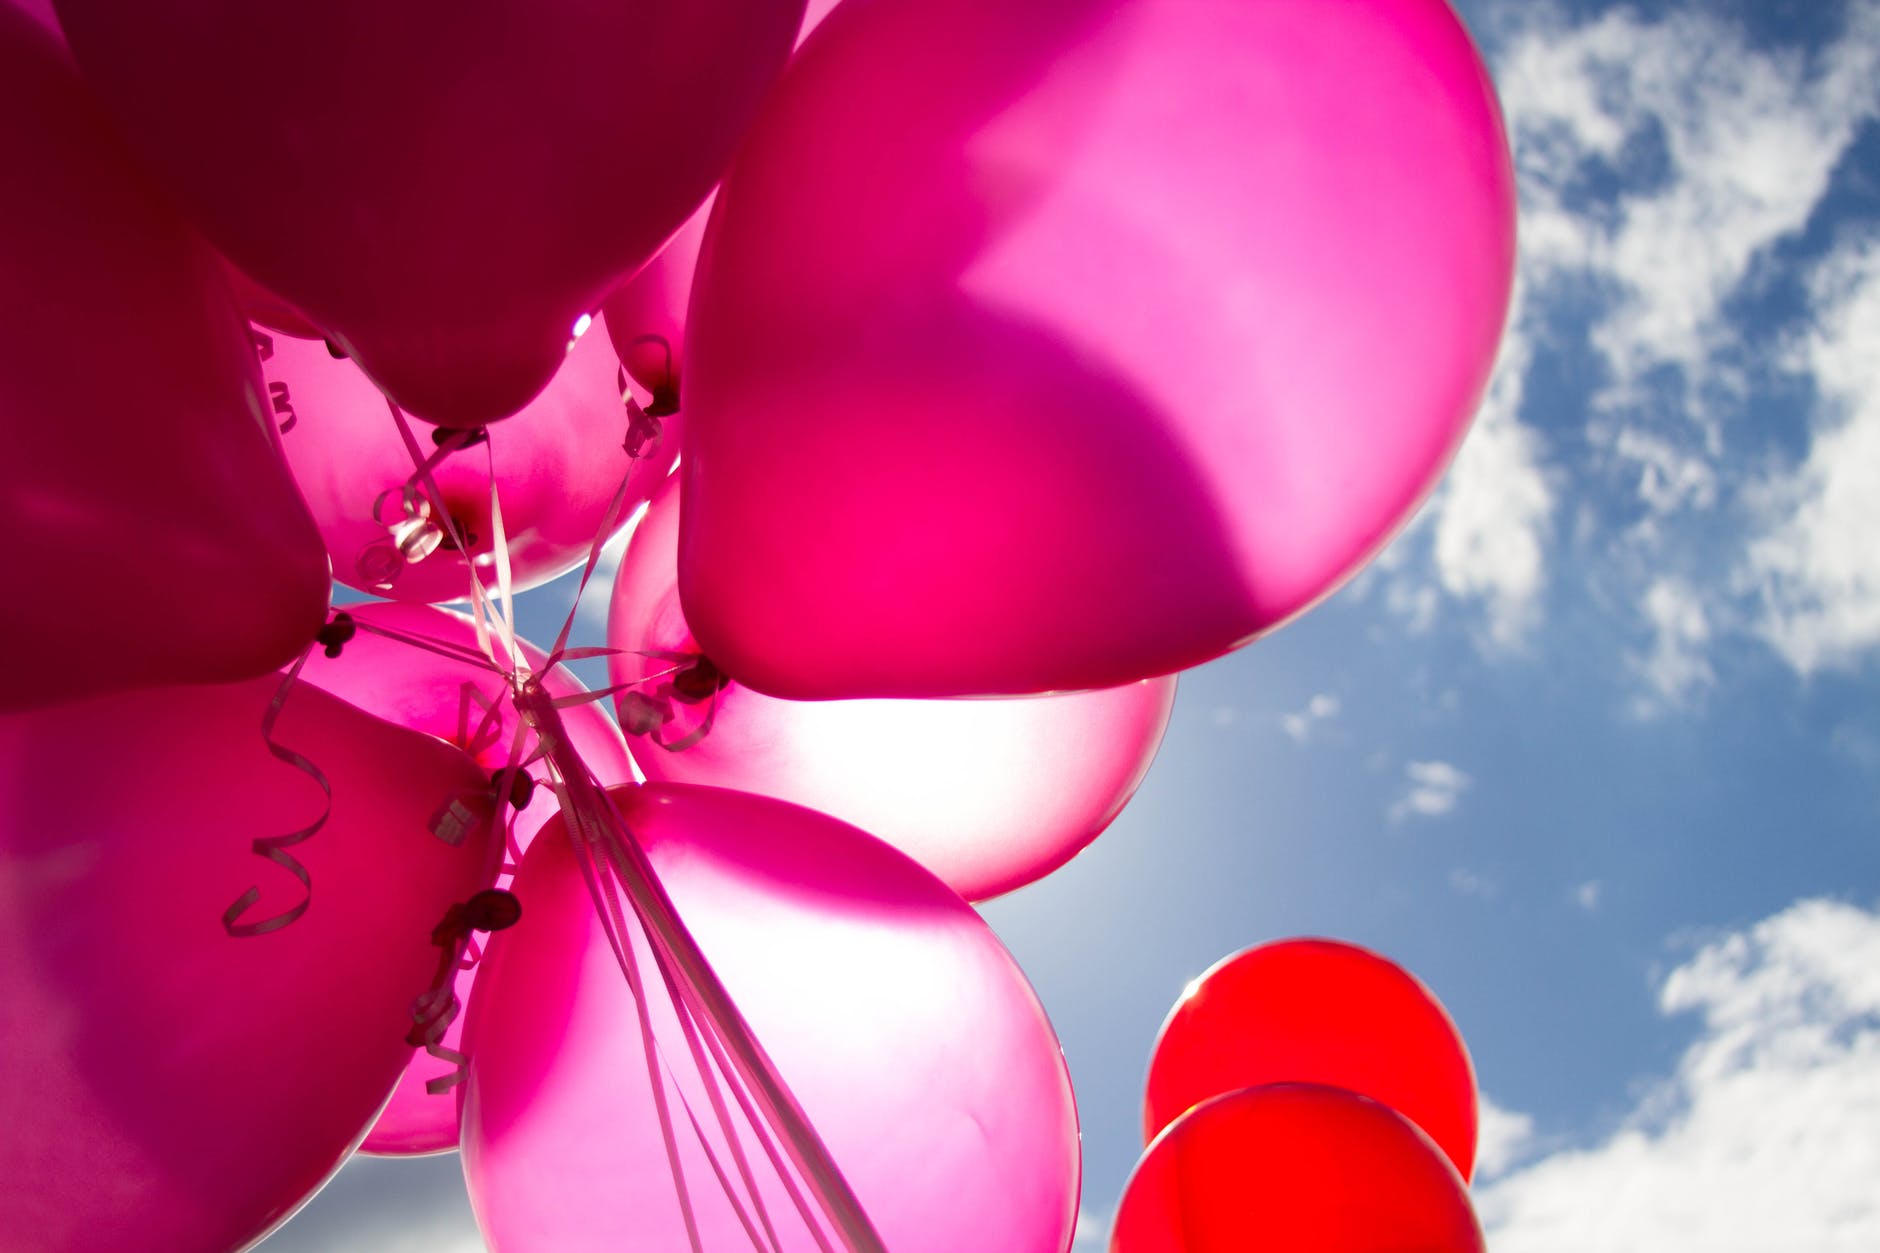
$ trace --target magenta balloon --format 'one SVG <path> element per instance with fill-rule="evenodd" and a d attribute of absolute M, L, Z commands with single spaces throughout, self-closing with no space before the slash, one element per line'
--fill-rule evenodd
<path fill-rule="evenodd" d="M 711 701 L 669 703 L 680 719 L 660 735 L 678 743 L 710 713 L 709 730 L 695 743 L 675 753 L 636 737 L 635 758 L 648 779 L 719 786 L 771 796 L 824 812 L 867 830 L 914 857 L 968 899 L 982 900 L 1024 885 L 1058 868 L 1108 826 L 1145 776 L 1167 724 L 1175 695 L 1175 678 L 1165 677 L 1096 692 L 1024 700 L 783 702 L 732 682 Z M 700 656 L 679 604 L 675 580 L 680 484 L 674 479 L 636 528 L 615 582 L 608 634 L 611 678 L 617 685 L 674 668 L 674 661 L 637 655 L 646 652 Z M 657 679 L 631 690 L 644 694 L 662 690 Z M 622 725 L 633 725 L 633 711 L 622 706 Z"/>
<path fill-rule="evenodd" d="M 738 679 L 778 697 L 946 696 L 1098 688 L 1203 662 L 1298 614 L 1339 584 L 1411 514 L 1459 442 L 1486 380 L 1508 303 L 1513 261 L 1514 179 L 1493 86 L 1467 34 L 1443 0 L 1308 0 L 1201 4 L 1178 0 L 855 0 L 831 12 L 780 82 L 721 189 L 690 308 L 681 590 L 700 641 Z"/>
<path fill-rule="evenodd" d="M 887 1247 L 898 1253 L 1059 1253 L 1069 1247 L 1078 1197 L 1079 1145 L 1074 1104 L 1057 1040 L 1022 973 L 975 911 L 904 855 L 836 820 L 781 802 L 715 789 L 649 784 L 611 790 L 689 928 L 845 1174 Z M 495 940 L 469 1014 L 470 1073 L 464 1104 L 465 1168 L 479 1225 L 498 1252 L 687 1249 L 649 1086 L 635 1010 L 561 827 L 552 822 L 533 846 L 516 881 L 524 919 Z M 675 1101 L 684 1169 L 705 1249 L 743 1248 L 749 1243 Z M 785 1250 L 814 1248 L 758 1148 L 750 1148 Z M 675 1066 L 690 1056 L 665 1001 L 653 998 L 661 1051 Z M 717 1125 L 688 1068 L 689 1101 L 715 1137 Z M 636 940 L 647 976 L 658 986 L 648 950 Z"/>
<path fill-rule="evenodd" d="M 138 150 L 232 261 L 335 336 L 388 393 L 417 415 L 454 426 L 477 426 L 520 410 L 555 374 L 574 323 L 651 256 L 712 188 L 793 41 L 804 0 L 497 0 L 472 6 L 429 0 L 388 5 L 378 0 L 149 0 L 54 0 L 76 56 Z"/>
<path fill-rule="evenodd" d="M 657 441 L 645 440 L 638 460 L 624 447 L 632 422 L 622 403 L 618 359 L 597 327 L 578 342 L 555 381 L 522 412 L 523 421 L 500 424 L 489 432 L 489 442 L 454 452 L 435 468 L 433 477 L 449 511 L 468 532 L 478 572 L 486 586 L 494 581 L 490 466 L 494 464 L 514 587 L 520 591 L 544 582 L 585 561 L 623 477 L 631 475 L 620 523 L 668 477 L 679 449 L 677 417 L 653 420 L 664 425 Z M 275 337 L 262 368 L 279 401 L 291 407 L 292 422 L 281 433 L 288 463 L 317 518 L 338 581 L 402 601 L 445 601 L 469 596 L 473 562 L 447 542 L 414 562 L 404 562 L 388 525 L 404 521 L 402 489 L 415 470 L 412 455 L 381 393 L 351 361 L 335 360 L 321 342 Z M 409 423 L 425 456 L 437 450 L 429 427 Z"/>
<path fill-rule="evenodd" d="M 10 600 L 0 638 L 14 664 L 0 690 L 0 710 L 26 708 L 103 691 L 165 683 L 227 681 L 268 672 L 302 650 L 323 623 L 330 583 L 317 533 L 279 458 L 243 324 L 208 252 L 132 167 L 51 34 L 16 8 L 0 5 L 0 95 L 13 122 L 0 130 L 0 167 L 15 190 L 0 199 L 0 531 L 16 539 L 9 560 Z"/>
<path fill-rule="evenodd" d="M 429 987 L 440 957 L 430 935 L 450 907 L 489 884 L 500 848 L 486 823 L 453 848 L 427 830 L 440 805 L 486 778 L 460 751 L 368 716 L 314 689 L 298 686 L 283 705 L 275 741 L 313 761 L 332 786 L 332 814 L 322 829 L 289 851 L 311 872 L 310 908 L 284 929 L 239 940 L 224 933 L 223 912 L 253 884 L 263 893 L 247 921 L 259 921 L 293 906 L 302 890 L 287 870 L 251 853 L 252 840 L 291 833 L 319 816 L 323 793 L 307 775 L 270 755 L 259 728 L 280 681 L 274 675 L 238 684 L 165 688 L 0 717 L 0 1126 L 0 1245 L 44 1253 L 240 1249 L 288 1216 L 337 1167 L 363 1133 L 408 1059 L 412 1001 Z"/>
<path fill-rule="evenodd" d="M 295 308 L 278 296 L 264 288 L 231 263 L 223 260 L 224 272 L 239 307 L 250 320 L 272 331 L 306 339 L 324 340 L 324 333 Z"/>
<path fill-rule="evenodd" d="M 361 628 L 337 658 L 312 657 L 302 675 L 309 683 L 391 723 L 450 742 L 492 774 L 508 766 L 518 721 L 501 675 L 376 633 L 375 627 L 441 643 L 475 648 L 477 636 L 469 617 L 424 605 L 366 604 L 346 608 Z M 430 1094 L 425 1084 L 452 1071 L 450 1062 L 418 1051 L 361 1148 L 370 1153 L 401 1155 L 439 1152 L 458 1144 L 457 1093 Z M 567 707 L 562 716 L 577 750 L 599 779 L 606 783 L 631 782 L 633 774 L 620 732 L 598 703 Z M 558 811 L 556 797 L 542 785 L 515 818 L 514 833 L 519 847 L 526 848 L 540 827 Z M 554 695 L 573 695 L 585 689 L 570 673 L 557 667 L 545 682 Z M 476 973 L 475 968 L 459 972 L 454 987 L 460 1004 L 467 1004 Z M 441 1044 L 454 1051 L 459 1047 L 463 1023 L 461 1016 L 447 1028 Z M 540 670 L 545 659 L 538 648 L 521 644 L 532 670 Z M 524 731 L 523 757 L 535 751 L 535 735 Z M 527 770 L 531 777 L 547 782 L 538 765 Z"/>
<path fill-rule="evenodd" d="M 685 223 L 657 257 L 607 299 L 601 309 L 614 349 L 630 375 L 658 398 L 668 393 L 676 399 L 680 386 L 686 311 L 700 246 L 713 200 L 711 196 Z"/>

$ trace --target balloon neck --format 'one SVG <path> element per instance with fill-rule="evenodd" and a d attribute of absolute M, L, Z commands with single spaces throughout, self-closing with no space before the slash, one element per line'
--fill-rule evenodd
<path fill-rule="evenodd" d="M 688 705 L 699 704 L 711 699 L 731 683 L 731 679 L 707 657 L 701 654 L 688 665 L 676 672 L 671 678 L 671 690 L 674 698 Z"/>
<path fill-rule="evenodd" d="M 669 381 L 653 389 L 651 401 L 645 408 L 646 415 L 651 418 L 660 419 L 676 415 L 680 408 L 679 392 L 675 383 Z"/>

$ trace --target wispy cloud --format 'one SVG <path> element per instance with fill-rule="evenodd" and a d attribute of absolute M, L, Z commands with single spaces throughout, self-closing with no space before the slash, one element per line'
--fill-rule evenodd
<path fill-rule="evenodd" d="M 1653 634 L 1649 653 L 1632 659 L 1634 669 L 1644 680 L 1648 691 L 1634 702 L 1634 711 L 1644 718 L 1689 705 L 1705 690 L 1716 685 L 1716 675 L 1706 654 L 1711 638 L 1711 626 L 1703 597 L 1688 583 L 1675 577 L 1662 577 L 1652 582 L 1643 599 L 1644 612 Z"/>
<path fill-rule="evenodd" d="M 1500 1176 L 1485 1167 L 1477 1202 L 1496 1253 L 1622 1253 L 1679 1250 L 1731 1253 L 1778 1249 L 1805 1253 L 1880 1249 L 1880 983 L 1880 915 L 1844 903 L 1804 901 L 1745 931 L 1719 938 L 1671 973 L 1662 986 L 1659 1006 L 1666 1015 L 1699 1014 L 1702 1028 L 1671 1076 L 1649 1086 L 1619 1130 L 1593 1146 L 1553 1152 Z M 1516 1114 L 1513 1132 L 1503 1135 L 1513 1160 L 1533 1144 L 1533 1125 Z"/>
<path fill-rule="evenodd" d="M 1401 821 L 1411 816 L 1437 817 L 1450 813 L 1473 782 L 1470 776 L 1452 764 L 1444 761 L 1411 761 L 1405 766 L 1406 791 L 1391 807 L 1388 813 L 1393 821 Z"/>
<path fill-rule="evenodd" d="M 1281 728 L 1295 743 L 1304 744 L 1313 736 L 1315 729 L 1335 718 L 1341 711 L 1341 702 L 1335 694 L 1321 693 L 1313 696 L 1302 710 L 1281 715 Z"/>

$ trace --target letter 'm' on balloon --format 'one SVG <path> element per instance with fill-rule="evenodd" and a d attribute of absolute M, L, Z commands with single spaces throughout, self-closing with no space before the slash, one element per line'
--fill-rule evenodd
<path fill-rule="evenodd" d="M 1484 387 L 1506 313 L 1513 267 L 1514 182 L 1498 106 L 1481 58 L 1444 0 L 1299 0 L 1289 3 L 1075 0 L 858 0 L 830 12 L 779 82 L 720 189 L 687 317 L 688 420 L 680 584 L 694 631 L 720 666 L 756 690 L 791 698 L 947 696 L 1100 688 L 1201 663 L 1300 613 L 1340 584 L 1410 516 L 1459 442 Z"/>
<path fill-rule="evenodd" d="M 522 591 L 548 581 L 587 558 L 623 480 L 628 484 L 614 525 L 618 526 L 666 480 L 678 455 L 679 417 L 655 418 L 624 408 L 618 360 L 598 324 L 578 340 L 554 379 L 513 421 L 494 425 L 483 441 L 443 456 L 417 484 L 414 455 L 380 391 L 350 360 L 335 360 L 321 342 L 274 337 L 262 369 L 283 411 L 281 441 L 288 463 L 317 520 L 339 583 L 401 601 L 435 602 L 466 598 L 473 578 L 494 585 L 496 532 L 491 496 L 492 476 L 498 492 L 513 589 Z M 418 441 L 417 456 L 429 459 L 440 451 L 431 427 L 408 422 Z M 463 548 L 433 508 L 428 486 L 435 485 Z"/>
<path fill-rule="evenodd" d="M 848 1180 L 887 1247 L 898 1253 L 1058 1253 L 1069 1246 L 1078 1196 L 1078 1127 L 1062 1054 L 1031 989 L 996 937 L 968 905 L 903 854 L 831 818 L 773 800 L 709 788 L 650 784 L 611 791 L 688 927 Z M 549 824 L 529 851 L 515 887 L 526 909 L 518 926 L 495 936 L 474 996 L 466 1038 L 472 1060 L 464 1107 L 465 1168 L 478 1221 L 492 1248 L 510 1253 L 689 1248 L 652 1098 L 636 1012 L 559 821 Z M 747 1247 L 750 1239 L 718 1185 L 676 1097 L 670 1095 L 686 1179 L 705 1249 Z M 727 1172 L 732 1161 L 664 996 L 649 997 L 661 1050 Z M 753 1140 L 761 1194 L 786 1251 L 816 1248 Z M 649 948 L 635 937 L 641 967 L 658 987 Z"/>
<path fill-rule="evenodd" d="M 1312 1082 L 1346 1088 L 1380 1101 L 1416 1123 L 1448 1156 L 1465 1183 L 1472 1174 L 1477 1136 L 1477 1094 L 1472 1065 L 1460 1032 L 1433 994 L 1407 970 L 1368 949 L 1332 939 L 1298 938 L 1257 946 L 1225 959 L 1193 983 L 1168 1016 L 1152 1053 L 1145 1094 L 1145 1140 L 1151 1139 L 1189 1108 L 1223 1092 L 1277 1082 Z"/>
<path fill-rule="evenodd" d="M 360 629 L 335 657 L 311 657 L 301 675 L 307 683 L 391 723 L 451 743 L 492 774 L 508 767 L 513 750 L 526 760 L 537 748 L 537 737 L 526 727 L 518 740 L 518 719 L 503 674 L 377 632 L 382 630 L 427 643 L 475 650 L 478 638 L 469 617 L 430 606 L 381 603 L 347 607 Z M 391 1098 L 361 1146 L 364 1152 L 391 1155 L 431 1153 L 455 1148 L 458 1142 L 458 1094 L 454 1091 L 432 1094 L 426 1084 L 453 1071 L 453 1063 L 421 1050 L 414 1055 Z M 602 783 L 632 782 L 632 770 L 620 732 L 598 703 L 568 705 L 562 720 L 579 755 Z M 523 771 L 540 782 L 514 817 L 512 832 L 518 849 L 526 850 L 540 827 L 558 812 L 558 802 L 538 764 Z M 544 683 L 556 697 L 574 697 L 584 690 L 572 675 L 559 667 L 546 674 Z M 460 1005 L 467 1005 L 478 967 L 458 972 L 453 986 Z M 458 1050 L 464 1025 L 461 1015 L 447 1027 L 441 1042 L 447 1050 Z M 521 640 L 518 647 L 534 673 L 543 671 L 545 658 L 539 649 Z M 508 887 L 508 876 L 498 876 L 497 887 Z"/>
<path fill-rule="evenodd" d="M 308 909 L 281 929 L 237 939 L 224 932 L 224 912 L 253 885 L 261 891 L 245 922 L 276 917 L 308 897 L 290 870 L 251 851 L 254 840 L 290 834 L 318 820 L 327 798 L 311 776 L 271 754 L 260 728 L 281 681 L 271 676 L 238 684 L 161 688 L 0 717 L 0 1126 L 0 1244 L 44 1253 L 234 1251 L 286 1219 L 357 1144 L 409 1059 L 413 1001 L 429 987 L 440 957 L 431 935 L 450 907 L 490 884 L 501 852 L 489 822 L 473 825 L 453 847 L 429 830 L 432 818 L 451 798 L 487 789 L 487 776 L 458 749 L 375 718 L 321 692 L 297 685 L 281 708 L 273 742 L 311 762 L 331 786 L 331 813 L 319 831 L 287 850 L 310 874 Z"/>
<path fill-rule="evenodd" d="M 577 320 L 654 253 L 708 193 L 789 50 L 803 14 L 803 0 L 505 0 L 468 6 L 436 0 L 387 5 L 377 0 L 150 0 L 54 0 L 75 55 L 138 153 L 188 209 L 208 239 L 246 272 L 332 334 L 386 391 L 419 417 L 469 428 L 515 413 L 549 382 Z"/>
<path fill-rule="evenodd" d="M 0 710 L 26 708 L 97 692 L 166 683 L 230 681 L 268 672 L 306 647 L 323 622 L 330 587 L 317 531 L 278 457 L 246 331 L 211 254 L 138 173 L 51 34 L 11 5 L 0 5 L 0 95 L 15 123 L 0 129 L 0 160 L 11 189 L 0 201 L 0 531 L 16 539 L 9 558 L 9 606 L 0 625 L 0 646 L 15 660 L 0 691 Z"/>
<path fill-rule="evenodd" d="M 1266 1249 L 1322 1253 L 1380 1253 L 1392 1249 L 1424 1253 L 1485 1253 L 1485 1241 L 1464 1184 L 1442 1152 L 1408 1120 L 1380 1103 L 1343 1089 L 1309 1084 L 1279 1084 L 1243 1090 L 1211 1099 L 1179 1118 L 1151 1144 L 1126 1185 L 1112 1229 L 1110 1253 L 1243 1253 Z"/>
<path fill-rule="evenodd" d="M 783 701 L 718 677 L 702 686 L 694 680 L 709 665 L 687 627 L 675 588 L 680 485 L 675 478 L 635 528 L 616 579 L 609 622 L 610 674 L 614 684 L 640 681 L 617 694 L 622 724 L 636 729 L 635 759 L 648 779 L 732 788 L 792 801 L 852 823 L 908 853 L 971 901 L 1011 891 L 1056 869 L 1093 840 L 1120 812 L 1152 763 L 1173 706 L 1176 679 L 1167 676 L 1103 691 L 1009 700 Z M 650 724 L 648 711 L 671 721 Z"/>

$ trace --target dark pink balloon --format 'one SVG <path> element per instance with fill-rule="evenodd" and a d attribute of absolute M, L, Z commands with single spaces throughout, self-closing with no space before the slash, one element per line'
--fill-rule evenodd
<path fill-rule="evenodd" d="M 555 374 L 576 320 L 657 251 L 715 183 L 799 28 L 804 0 L 502 0 L 470 6 L 434 0 L 387 5 L 379 0 L 149 0 L 54 0 L 76 55 L 132 143 L 231 261 L 331 333 L 387 391 L 414 414 L 453 426 L 477 426 L 520 410 Z"/>
<path fill-rule="evenodd" d="M 434 814 L 453 797 L 485 785 L 485 774 L 458 750 L 368 716 L 320 691 L 297 685 L 282 707 L 274 742 L 309 759 L 331 784 L 332 812 L 322 829 L 288 851 L 309 870 L 313 892 L 306 913 L 282 929 L 241 939 L 224 933 L 223 913 L 253 885 L 262 895 L 244 921 L 257 923 L 298 903 L 303 889 L 288 870 L 252 853 L 253 840 L 292 833 L 319 818 L 325 798 L 313 778 L 270 754 L 260 727 L 281 680 L 273 675 L 238 684 L 163 688 L 0 717 L 0 1126 L 0 1245 L 40 1253 L 167 1253 L 240 1249 L 288 1216 L 337 1167 L 365 1131 L 409 1057 L 412 1001 L 428 988 L 440 958 L 430 934 L 451 907 L 489 884 L 501 849 L 486 821 L 453 847 L 428 830 Z"/>
<path fill-rule="evenodd" d="M 611 296 L 602 307 L 602 315 L 615 350 L 630 375 L 659 400 L 679 397 L 686 313 L 696 263 L 713 199 L 708 198 L 652 261 Z"/>
<path fill-rule="evenodd" d="M 0 129 L 0 166 L 13 190 L 0 200 L 0 533 L 12 538 L 8 602 L 0 639 L 14 663 L 0 692 L 0 710 L 24 708 L 99 692 L 161 683 L 226 681 L 268 672 L 302 650 L 323 623 L 330 584 L 318 535 L 280 460 L 246 332 L 211 255 L 137 173 L 50 33 L 18 9 L 0 5 L 0 97 L 12 122 Z"/>
<path fill-rule="evenodd" d="M 239 306 L 248 318 L 271 331 L 306 339 L 323 340 L 324 333 L 291 305 L 250 278 L 234 265 L 224 260 L 224 272 Z"/>
<path fill-rule="evenodd" d="M 689 928 L 852 1186 L 887 1248 L 902 1253 L 1059 1253 L 1069 1247 L 1078 1197 L 1079 1145 L 1073 1098 L 1055 1036 L 1023 975 L 975 911 L 904 855 L 833 819 L 781 802 L 715 789 L 649 784 L 611 791 Z M 471 1008 L 467 1039 L 472 1059 L 464 1106 L 464 1162 L 479 1223 L 492 1248 L 505 1253 L 688 1249 L 649 1085 L 635 1009 L 559 822 L 539 835 L 517 879 L 523 921 L 495 939 Z M 678 1145 L 705 1249 L 749 1247 L 676 1099 Z M 651 997 L 659 1045 L 728 1169 L 730 1158 L 665 1000 Z M 783 1249 L 815 1248 L 758 1149 L 749 1147 Z M 659 987 L 648 948 L 635 940 L 644 972 Z"/>
<path fill-rule="evenodd" d="M 272 336 L 262 365 L 284 428 L 281 438 L 290 467 L 320 526 L 338 581 L 398 600 L 445 601 L 469 596 L 473 566 L 484 585 L 493 585 L 495 528 L 489 499 L 493 463 L 515 589 L 534 587 L 585 561 L 623 479 L 631 474 L 618 525 L 668 477 L 679 449 L 677 417 L 636 419 L 622 404 L 620 365 L 599 326 L 582 337 L 549 387 L 522 412 L 526 421 L 497 424 L 486 442 L 449 454 L 431 473 L 449 513 L 468 534 L 469 556 L 432 530 L 433 550 L 401 547 L 400 525 L 426 525 L 406 509 L 403 489 L 414 473 L 414 458 L 381 392 L 351 361 L 334 359 L 321 342 Z M 424 458 L 438 452 L 431 427 L 408 422 Z"/>
<path fill-rule="evenodd" d="M 1444 0 L 1325 0 L 1203 4 L 1177 0 L 857 0 L 837 6 L 793 60 L 721 187 L 689 310 L 681 588 L 693 627 L 712 656 L 743 683 L 784 697 L 945 696 L 1099 688 L 1204 662 L 1298 614 L 1332 590 L 1388 539 L 1428 491 L 1463 434 L 1487 378 L 1509 300 L 1515 191 L 1499 110 L 1481 58 Z"/>
<path fill-rule="evenodd" d="M 519 724 L 504 677 L 496 671 L 416 647 L 398 636 L 472 650 L 477 646 L 474 625 L 465 615 L 427 606 L 379 603 L 346 607 L 360 629 L 335 659 L 316 654 L 302 673 L 307 682 L 393 724 L 450 742 L 493 775 L 509 766 Z M 430 1093 L 425 1085 L 455 1069 L 449 1061 L 421 1051 L 414 1056 L 391 1099 L 361 1147 L 369 1153 L 404 1155 L 455 1149 L 458 1142 L 457 1093 Z M 632 770 L 621 734 L 598 702 L 565 708 L 562 718 L 577 752 L 603 783 L 632 782 Z M 542 782 L 514 818 L 513 834 L 519 848 L 526 849 L 540 827 L 558 812 L 557 800 L 539 763 L 525 768 L 530 777 Z M 544 681 L 553 696 L 574 696 L 585 689 L 569 672 L 556 667 Z M 453 986 L 460 1005 L 467 1004 L 477 969 L 473 968 L 459 973 Z M 461 1016 L 448 1027 L 440 1043 L 448 1050 L 459 1049 L 463 1025 Z M 546 657 L 532 645 L 518 641 L 532 671 L 541 672 Z M 536 750 L 536 735 L 525 728 L 519 746 L 524 760 Z"/>
<path fill-rule="evenodd" d="M 686 625 L 675 588 L 680 485 L 674 479 L 636 528 L 615 582 L 608 634 L 611 678 L 616 685 L 684 668 L 616 695 L 623 726 L 636 727 L 649 707 L 670 710 L 674 720 L 634 738 L 634 757 L 649 780 L 713 785 L 771 796 L 816 809 L 865 829 L 911 855 L 968 899 L 981 901 L 1051 873 L 1096 837 L 1120 811 L 1149 769 L 1172 708 L 1176 680 L 1166 676 L 1104 691 L 1023 700 L 784 702 L 730 681 L 712 697 L 713 674 Z M 702 726 L 705 733 L 679 752 L 658 743 L 683 743 Z"/>

